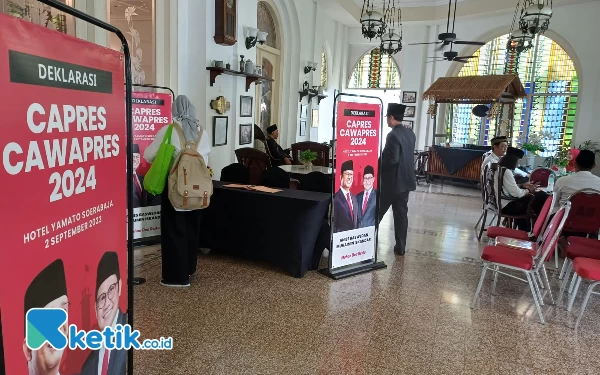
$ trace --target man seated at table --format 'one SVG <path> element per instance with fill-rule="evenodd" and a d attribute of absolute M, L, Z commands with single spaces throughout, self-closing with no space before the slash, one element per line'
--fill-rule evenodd
<path fill-rule="evenodd" d="M 485 154 L 486 155 L 481 166 L 481 176 L 485 171 L 485 167 L 493 163 L 498 163 L 501 157 L 506 153 L 508 146 L 508 141 L 506 136 L 500 136 L 492 139 L 491 141 L 492 147 L 491 151 Z"/>
<path fill-rule="evenodd" d="M 289 155 L 289 149 L 285 150 L 277 143 L 277 139 L 279 134 L 277 125 L 275 124 L 270 126 L 266 129 L 268 134 L 267 139 L 267 145 L 269 153 L 275 166 L 280 165 L 292 165 L 291 158 Z"/>
<path fill-rule="evenodd" d="M 554 208 L 554 213 L 568 200 L 571 195 L 580 190 L 585 189 L 591 189 L 600 190 L 600 177 L 593 175 L 591 171 L 595 166 L 595 152 L 588 150 L 581 150 L 575 160 L 575 173 L 559 178 L 554 185 L 554 193 L 557 194 L 558 202 Z"/>

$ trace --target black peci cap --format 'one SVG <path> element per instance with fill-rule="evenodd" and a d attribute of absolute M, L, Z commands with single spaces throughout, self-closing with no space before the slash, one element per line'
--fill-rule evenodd
<path fill-rule="evenodd" d="M 368 165 L 367 165 L 364 170 L 364 175 L 370 174 L 374 176 L 375 172 L 374 174 L 374 168 L 372 166 Z"/>
<path fill-rule="evenodd" d="M 344 162 L 343 161 L 341 168 L 341 173 L 343 173 L 348 170 L 353 171 L 353 162 L 352 160 L 348 160 Z"/>
<path fill-rule="evenodd" d="M 57 259 L 45 268 L 35 277 L 26 290 L 24 301 L 24 316 L 31 308 L 43 308 L 49 303 L 60 297 L 67 295 L 67 289 L 64 265 L 62 259 Z"/>
<path fill-rule="evenodd" d="M 518 159 L 522 159 L 523 158 L 525 154 L 524 151 L 517 148 L 512 147 L 508 147 L 507 150 L 506 155 L 513 155 L 517 157 Z"/>
<path fill-rule="evenodd" d="M 104 253 L 104 254 L 100 260 L 97 270 L 96 287 L 95 294 L 96 292 L 96 299 L 98 296 L 98 289 L 103 282 L 108 278 L 113 275 L 117 276 L 117 280 L 120 280 L 120 275 L 119 262 L 117 252 L 109 251 Z"/>
<path fill-rule="evenodd" d="M 268 134 L 270 134 L 277 130 L 278 128 L 276 124 L 269 126 L 266 130 Z"/>

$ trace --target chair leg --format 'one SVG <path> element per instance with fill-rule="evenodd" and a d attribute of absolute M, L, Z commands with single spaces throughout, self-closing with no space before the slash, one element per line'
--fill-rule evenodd
<path fill-rule="evenodd" d="M 567 257 L 566 261 L 568 262 L 567 268 L 564 275 L 563 276 L 563 281 L 561 287 L 561 294 L 564 293 L 564 292 L 567 287 L 569 281 L 569 277 L 573 266 L 573 262 L 569 259 Z"/>
<path fill-rule="evenodd" d="M 559 280 L 563 280 L 564 276 L 565 276 L 565 272 L 567 268 L 567 265 L 569 261 L 568 257 L 567 259 L 566 257 L 564 261 L 559 276 Z"/>
<path fill-rule="evenodd" d="M 580 277 L 575 273 L 575 276 L 577 280 L 575 286 L 568 303 L 567 311 L 571 311 L 574 303 L 574 301 L 577 295 L 578 291 L 582 278 Z"/>
<path fill-rule="evenodd" d="M 578 275 L 575 273 L 574 273 L 572 278 L 571 283 L 569 287 L 568 292 L 570 295 L 573 291 L 573 289 L 578 278 Z"/>
<path fill-rule="evenodd" d="M 556 244 L 554 253 L 555 263 L 555 269 L 557 269 L 558 271 L 559 265 L 559 258 L 558 251 L 558 247 Z"/>
<path fill-rule="evenodd" d="M 496 219 L 497 215 L 495 214 L 494 214 L 488 225 L 488 226 L 491 225 L 492 222 Z"/>
<path fill-rule="evenodd" d="M 484 212 L 482 212 L 482 213 L 479 218 L 479 219 L 474 228 L 474 229 L 478 229 L 478 227 L 482 220 L 484 215 Z"/>
<path fill-rule="evenodd" d="M 545 265 L 542 264 L 542 271 L 543 275 L 549 295 L 550 295 L 551 303 L 552 304 L 554 305 L 556 303 L 554 299 L 548 277 L 546 267 L 545 269 Z"/>
<path fill-rule="evenodd" d="M 539 304 L 544 307 L 544 303 L 542 294 L 538 283 L 537 276 L 535 271 L 533 271 L 531 275 L 531 279 L 532 279 L 535 290 L 537 292 Z"/>
<path fill-rule="evenodd" d="M 538 301 L 538 297 L 533 283 L 532 276 L 529 272 L 525 272 L 527 279 L 529 285 L 531 290 L 534 301 L 540 320 L 541 324 L 545 324 L 545 322 L 541 309 L 541 307 Z"/>
<path fill-rule="evenodd" d="M 487 215 L 488 211 L 486 209 L 483 213 L 483 221 L 479 232 L 478 239 L 480 242 L 484 229 L 485 231 L 485 225 L 487 217 Z"/>
<path fill-rule="evenodd" d="M 493 280 L 492 295 L 495 295 L 496 293 L 496 287 L 498 279 L 499 273 L 499 266 L 496 266 L 494 270 Z"/>
<path fill-rule="evenodd" d="M 583 316 L 593 290 L 596 286 L 600 284 L 600 282 L 596 282 L 592 284 L 591 284 L 588 289 L 586 295 L 582 304 L 580 310 L 577 320 L 575 324 L 575 330 L 577 330 L 579 326 Z"/>
<path fill-rule="evenodd" d="M 478 285 L 471 306 L 472 309 L 474 309 L 482 287 L 486 274 L 488 267 L 488 265 L 485 261 L 483 264 L 482 271 Z"/>

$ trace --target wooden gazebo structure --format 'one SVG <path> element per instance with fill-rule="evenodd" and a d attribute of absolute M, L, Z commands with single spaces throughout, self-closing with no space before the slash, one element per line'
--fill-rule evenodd
<path fill-rule="evenodd" d="M 496 103 L 513 106 L 516 99 L 526 97 L 526 92 L 517 74 L 508 74 L 506 75 L 470 76 L 460 77 L 442 77 L 435 81 L 431 86 L 423 95 L 423 99 L 435 102 L 435 110 L 432 114 L 434 119 L 433 124 L 433 135 L 432 144 L 435 144 L 435 138 L 440 137 L 446 137 L 446 134 L 435 134 L 437 125 L 437 104 L 441 103 L 460 104 L 491 104 Z"/>

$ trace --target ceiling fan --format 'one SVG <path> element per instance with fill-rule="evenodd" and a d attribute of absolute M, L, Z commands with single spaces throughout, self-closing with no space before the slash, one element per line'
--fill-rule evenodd
<path fill-rule="evenodd" d="M 454 15 L 452 25 L 452 32 L 450 32 L 450 18 L 452 6 L 452 0 L 449 0 L 449 4 L 447 24 L 447 29 L 446 33 L 442 33 L 438 35 L 438 41 L 434 42 L 422 43 L 412 43 L 408 45 L 419 45 L 438 44 L 441 46 L 437 49 L 440 50 L 447 46 L 451 44 L 468 45 L 475 45 L 482 46 L 486 44 L 485 42 L 471 41 L 467 41 L 457 40 L 456 34 L 454 33 L 456 17 L 457 0 L 455 0 L 454 5 Z"/>
<path fill-rule="evenodd" d="M 450 51 L 444 52 L 443 57 L 430 57 L 427 59 L 434 59 L 426 62 L 430 63 L 428 62 L 447 61 L 452 61 L 464 63 L 467 63 L 469 58 L 474 58 L 477 56 L 458 56 L 458 52 L 454 51 Z"/>

